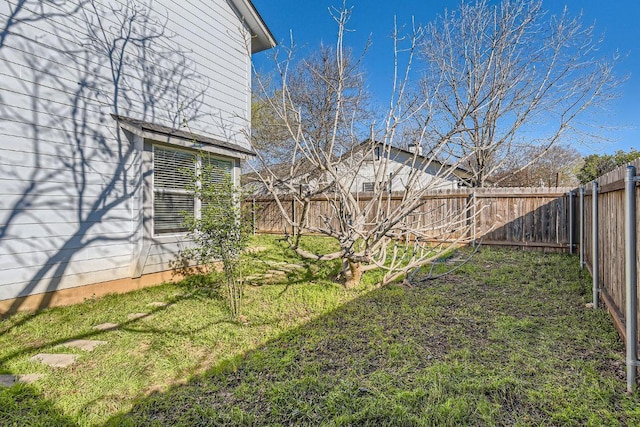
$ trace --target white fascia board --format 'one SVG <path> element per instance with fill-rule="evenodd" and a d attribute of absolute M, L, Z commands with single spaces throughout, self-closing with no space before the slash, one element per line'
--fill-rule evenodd
<path fill-rule="evenodd" d="M 271 32 L 253 4 L 250 0 L 227 0 L 234 8 L 240 19 L 246 24 L 250 31 L 252 36 L 251 48 L 252 54 L 276 47 L 277 43 Z"/>

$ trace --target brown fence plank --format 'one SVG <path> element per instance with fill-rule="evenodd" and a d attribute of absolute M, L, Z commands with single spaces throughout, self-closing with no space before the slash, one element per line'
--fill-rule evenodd
<path fill-rule="evenodd" d="M 595 256 L 592 252 L 592 243 L 594 238 L 598 239 L 600 248 L 598 256 L 599 264 L 598 275 L 601 289 L 600 297 L 604 302 L 614 321 L 616 328 L 624 340 L 624 308 L 626 303 L 625 290 L 624 245 L 624 177 L 627 165 L 623 165 L 600 177 L 596 180 L 599 186 L 598 197 L 598 217 L 599 231 L 598 236 L 593 236 L 592 230 L 593 218 L 592 203 L 593 199 L 591 183 L 586 184 L 584 229 L 585 233 L 584 247 L 585 251 L 585 262 L 592 275 L 597 273 L 592 270 L 593 260 Z M 640 158 L 628 164 L 640 169 Z M 640 194 L 636 186 L 636 202 L 640 204 Z M 637 229 L 640 233 L 640 215 L 638 215 Z M 640 261 L 636 259 L 637 268 L 640 268 Z M 640 239 L 636 239 L 639 250 L 640 248 Z"/>
<path fill-rule="evenodd" d="M 467 189 L 432 192 L 423 196 L 424 205 L 406 220 L 414 224 L 419 224 L 429 239 L 458 239 L 467 228 L 461 225 L 454 230 L 449 230 L 447 226 L 453 218 L 471 226 L 469 232 L 474 234 L 476 239 L 513 246 L 568 249 L 567 214 L 566 195 L 570 188 L 489 188 Z M 291 233 L 291 226 L 272 197 L 260 196 L 246 202 L 255 207 L 256 232 L 261 233 Z M 332 206 L 332 194 L 324 194 L 310 198 L 307 225 L 311 227 L 322 228 L 327 220 L 333 227 L 339 227 L 338 214 Z M 383 197 L 381 203 L 390 204 L 393 208 L 399 206 L 403 199 L 403 193 L 392 193 Z M 373 193 L 360 193 L 356 196 L 361 209 L 373 200 Z M 287 216 L 291 215 L 293 197 L 280 197 Z M 476 204 L 472 207 L 478 214 L 469 216 L 466 211 L 472 201 Z M 375 206 L 369 215 L 368 222 L 375 221 Z M 296 215 L 298 219 L 302 208 L 302 204 L 296 204 Z"/>

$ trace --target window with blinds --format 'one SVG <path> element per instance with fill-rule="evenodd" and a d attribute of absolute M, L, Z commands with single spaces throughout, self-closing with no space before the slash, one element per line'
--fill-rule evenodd
<path fill-rule="evenodd" d="M 363 192 L 374 192 L 375 190 L 375 183 L 373 182 L 363 182 L 362 189 Z M 380 182 L 379 186 L 382 191 L 391 191 L 390 182 L 391 181 L 385 181 L 381 183 Z"/>
<path fill-rule="evenodd" d="M 209 172 L 202 178 L 212 184 L 221 183 L 227 177 L 231 177 L 233 170 L 233 161 L 215 158 L 208 156 L 202 158 L 194 153 L 157 146 L 154 146 L 154 162 L 153 185 L 154 189 L 153 212 L 154 234 L 178 233 L 187 231 L 184 225 L 184 215 L 199 216 L 197 200 L 187 190 L 192 176 L 189 171 L 194 172 L 198 170 Z"/>
<path fill-rule="evenodd" d="M 223 182 L 225 178 L 230 178 L 233 170 L 233 162 L 230 160 L 226 160 L 210 157 L 205 157 L 201 159 L 203 168 L 201 169 L 208 172 L 207 176 L 203 176 L 202 179 L 207 181 L 212 184 L 219 184 Z"/>
<path fill-rule="evenodd" d="M 184 217 L 183 212 L 193 215 L 195 214 L 195 202 L 193 196 L 188 194 L 187 187 L 190 181 L 189 171 L 195 171 L 196 163 L 196 154 L 155 146 L 154 151 L 154 172 L 153 177 L 154 193 L 153 210 L 154 234 L 185 232 L 186 230 L 183 224 Z"/>
<path fill-rule="evenodd" d="M 219 159 L 208 156 L 201 159 L 201 179 L 203 183 L 207 183 L 210 185 L 220 184 L 224 183 L 225 179 L 231 179 L 233 168 L 233 161 Z M 205 209 L 207 208 L 207 200 L 201 200 L 201 207 Z"/>

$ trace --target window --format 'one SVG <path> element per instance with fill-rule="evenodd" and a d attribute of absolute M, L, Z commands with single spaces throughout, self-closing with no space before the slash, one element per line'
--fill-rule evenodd
<path fill-rule="evenodd" d="M 199 216 L 199 201 L 192 196 L 187 190 L 191 178 L 186 171 L 190 170 L 195 172 L 202 169 L 203 164 L 212 166 L 208 181 L 214 183 L 222 182 L 225 176 L 232 177 L 233 161 L 220 159 L 209 156 L 203 158 L 195 153 L 167 148 L 154 145 L 153 204 L 153 212 L 154 234 L 180 233 L 186 231 L 183 222 L 183 211 L 190 215 Z"/>
<path fill-rule="evenodd" d="M 363 185 L 363 192 L 374 192 L 375 190 L 375 183 L 373 182 L 364 182 Z M 390 188 L 390 181 L 384 181 L 386 182 L 379 183 L 379 188 L 383 191 L 391 191 Z"/>

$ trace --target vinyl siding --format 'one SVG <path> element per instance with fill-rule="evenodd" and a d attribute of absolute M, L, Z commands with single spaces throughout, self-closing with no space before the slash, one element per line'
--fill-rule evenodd
<path fill-rule="evenodd" d="M 147 261 L 142 273 L 165 270 L 182 243 L 183 237 L 157 238 L 152 235 L 149 205 L 152 191 L 149 180 L 152 164 L 141 138 L 119 128 L 109 114 L 114 113 L 170 127 L 181 127 L 185 116 L 189 131 L 249 148 L 245 130 L 249 124 L 250 80 L 250 57 L 246 45 L 250 38 L 226 0 L 177 2 L 166 0 L 127 2 L 123 0 L 103 0 L 86 3 L 84 9 L 73 3 L 26 2 L 17 16 L 19 23 L 12 26 L 0 49 L 0 205 L 0 300 L 127 277 L 141 256 Z M 148 29 L 158 36 L 146 41 L 127 40 L 125 66 L 116 75 L 102 41 L 119 36 L 118 12 L 135 3 L 139 16 L 149 16 Z M 0 22 L 6 23 L 18 0 L 0 3 Z M 113 58 L 116 64 L 124 40 L 119 40 Z M 99 32 L 99 19 L 105 32 Z"/>
<path fill-rule="evenodd" d="M 416 188 L 426 188 L 433 190 L 454 189 L 458 188 L 458 180 L 452 175 L 447 176 L 448 169 L 440 169 L 438 163 L 429 163 L 431 164 L 418 166 L 420 169 L 419 175 L 415 178 L 416 182 Z M 409 154 L 395 150 L 393 150 L 389 158 L 386 176 L 382 177 L 382 181 L 387 181 L 391 172 L 395 173 L 392 182 L 392 191 L 404 191 L 414 170 L 411 166 L 412 158 Z M 359 192 L 363 191 L 363 184 L 367 182 L 373 182 L 375 179 L 375 169 L 372 161 L 367 161 L 359 168 L 357 176 L 353 180 L 351 187 L 351 192 Z"/>

